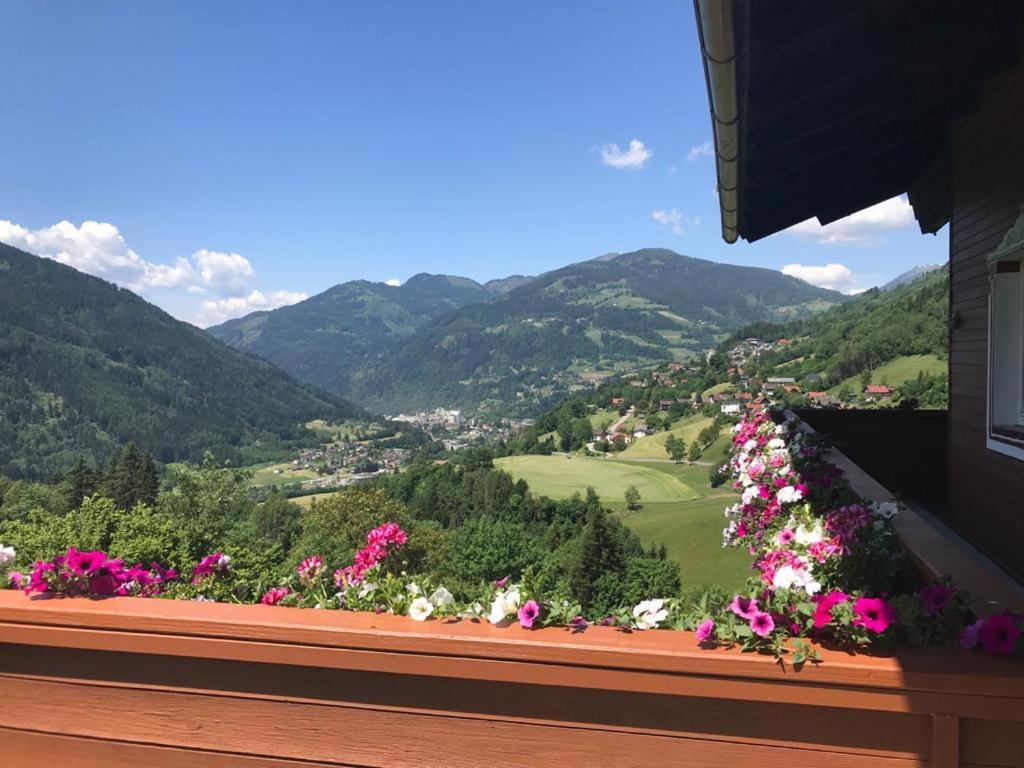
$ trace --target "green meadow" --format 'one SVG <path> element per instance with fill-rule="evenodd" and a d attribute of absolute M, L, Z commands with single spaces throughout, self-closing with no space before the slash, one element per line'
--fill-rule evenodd
<path fill-rule="evenodd" d="M 665 545 L 669 554 L 680 566 L 684 585 L 717 585 L 727 588 L 739 588 L 750 574 L 750 559 L 744 552 L 722 548 L 723 510 L 737 499 L 734 493 L 709 487 L 706 466 L 649 461 L 630 461 L 618 458 L 587 458 L 556 456 L 516 456 L 497 459 L 495 465 L 516 477 L 524 479 L 536 493 L 558 499 L 570 497 L 574 493 L 584 494 L 587 487 L 593 487 L 607 507 L 614 510 L 628 527 L 636 533 L 644 544 Z M 625 509 L 623 493 L 630 484 L 640 489 L 643 508 L 632 513 Z M 725 450 L 716 444 L 712 450 L 721 455 Z"/>

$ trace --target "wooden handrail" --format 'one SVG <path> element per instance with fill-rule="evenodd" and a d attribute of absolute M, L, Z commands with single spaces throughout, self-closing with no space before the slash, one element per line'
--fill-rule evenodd
<path fill-rule="evenodd" d="M 887 716 L 917 745 L 924 738 L 914 730 L 920 716 L 935 720 L 932 737 L 946 743 L 959 732 L 959 723 L 998 723 L 1012 739 L 1024 720 L 1024 664 L 951 649 L 917 649 L 890 654 L 854 654 L 821 647 L 822 663 L 795 670 L 764 656 L 699 648 L 692 633 L 672 631 L 629 632 L 596 626 L 579 633 L 560 628 L 528 630 L 465 620 L 415 622 L 407 617 L 275 607 L 130 598 L 86 599 L 32 599 L 12 590 L 0 592 L 0 642 L 8 645 L 0 655 L 0 697 L 23 697 L 38 686 L 40 695 L 52 695 L 54 685 L 89 685 L 92 695 L 120 701 L 125 688 L 149 692 L 150 698 L 132 698 L 143 706 L 170 691 L 187 691 L 205 704 L 228 696 L 283 701 L 322 701 L 325 694 L 307 680 L 375 681 L 372 685 L 339 692 L 338 706 L 428 710 L 433 716 L 498 718 L 505 722 L 544 722 L 553 728 L 597 727 L 615 730 L 628 721 L 628 732 L 673 732 L 665 713 L 651 714 L 648 729 L 630 711 L 582 714 L 573 710 L 583 695 L 624 702 L 692 702 L 694 708 L 752 709 L 770 720 L 779 709 L 801 712 L 804 720 L 820 716 L 857 721 Z M 846 753 L 932 756 L 927 745 L 879 751 L 873 744 L 902 745 L 900 734 L 877 731 L 839 739 Z M 47 733 L 117 742 L 124 737 L 119 728 L 82 732 L 46 715 Z M 0 708 L 0 729 L 37 734 L 24 743 L 40 744 L 35 721 L 19 717 L 20 706 Z M 536 691 L 537 705 L 517 700 L 514 714 L 494 714 L 489 691 L 498 697 L 509 691 Z M 252 754 L 283 759 L 313 759 L 301 753 L 255 745 Z M 713 721 L 704 723 L 698 736 L 720 743 L 723 739 Z M 161 748 L 208 750 L 208 743 L 161 742 Z M 553 700 L 566 700 L 564 720 L 545 709 Z M 725 729 L 733 741 L 749 741 L 741 731 Z M 379 685 L 390 693 L 380 702 L 371 692 Z M 801 739 L 784 737 L 781 742 L 811 749 Z M 443 691 L 469 691 L 451 702 Z M 829 747 L 828 738 L 821 737 L 814 749 Z M 751 743 L 769 746 L 767 736 Z M 55 716 L 61 705 L 49 704 Z"/>

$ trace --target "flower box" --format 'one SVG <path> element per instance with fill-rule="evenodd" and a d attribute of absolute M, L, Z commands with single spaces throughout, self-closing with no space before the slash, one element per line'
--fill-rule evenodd
<path fill-rule="evenodd" d="M 780 666 L 769 656 L 700 648 L 691 632 L 649 631 L 496 628 L 486 622 L 438 620 L 419 622 L 400 616 L 135 598 L 47 599 L 0 591 L 0 693 L 7 704 L 0 712 L 0 739 L 8 766 L 61 757 L 67 766 L 119 765 L 172 766 L 480 766 L 483 762 L 514 765 L 782 765 L 1018 765 L 1024 750 L 1024 664 L 946 649 L 916 649 L 891 655 L 854 655 L 821 647 L 822 665 Z"/>

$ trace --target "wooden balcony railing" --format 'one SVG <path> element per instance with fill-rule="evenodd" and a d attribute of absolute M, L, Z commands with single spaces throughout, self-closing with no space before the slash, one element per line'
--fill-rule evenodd
<path fill-rule="evenodd" d="M 964 651 L 927 649 L 887 656 L 822 650 L 822 665 L 782 669 L 768 657 L 699 649 L 691 633 L 668 631 L 624 632 L 609 628 L 524 630 L 463 621 L 415 622 L 405 617 L 149 599 L 30 599 L 16 591 L 0 593 L 0 766 L 39 766 L 45 759 L 62 768 L 97 766 L 295 768 L 317 766 L 661 766 L 713 765 L 718 766 L 1024 766 L 1024 665 Z"/>

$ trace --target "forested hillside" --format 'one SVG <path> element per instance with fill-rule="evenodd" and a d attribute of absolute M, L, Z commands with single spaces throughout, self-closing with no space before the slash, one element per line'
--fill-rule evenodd
<path fill-rule="evenodd" d="M 178 321 L 131 292 L 52 261 L 0 244 L 0 451 L 0 472 L 16 477 L 42 477 L 73 464 L 80 455 L 103 460 L 130 439 L 161 462 L 201 457 L 207 449 L 218 457 L 247 463 L 276 453 L 306 434 L 302 423 L 314 418 L 342 419 L 356 412 L 352 405 L 299 383 L 268 363 L 232 349 L 191 325 Z"/>
<path fill-rule="evenodd" d="M 742 328 L 721 346 L 723 352 L 746 336 L 770 339 L 787 338 L 791 343 L 777 346 L 771 351 L 758 357 L 748 373 L 762 377 L 772 375 L 793 377 L 799 381 L 819 375 L 818 389 L 835 387 L 854 377 L 870 377 L 871 372 L 892 361 L 902 358 L 933 356 L 941 361 L 948 360 L 948 269 L 944 267 L 929 272 L 912 281 L 887 290 L 872 289 L 843 304 L 813 317 L 782 325 L 756 324 Z"/>
<path fill-rule="evenodd" d="M 399 287 L 362 280 L 337 285 L 302 302 L 270 311 L 257 312 L 207 329 L 212 335 L 238 349 L 259 355 L 301 380 L 320 386 L 334 393 L 346 394 L 349 390 L 351 372 L 391 343 L 408 336 L 427 321 L 449 310 L 490 299 L 527 278 L 517 277 L 481 285 L 467 278 L 442 275 L 417 274 Z"/>
<path fill-rule="evenodd" d="M 488 303 L 471 305 L 442 315 L 391 347 L 356 373 L 351 392 L 358 401 L 381 411 L 448 405 L 497 411 L 532 413 L 589 375 L 596 378 L 674 359 L 686 359 L 714 346 L 733 329 L 755 320 L 780 320 L 805 316 L 844 301 L 846 297 L 770 270 L 729 265 L 683 256 L 666 249 L 648 249 L 626 254 L 616 254 L 576 264 L 542 275 Z"/>

